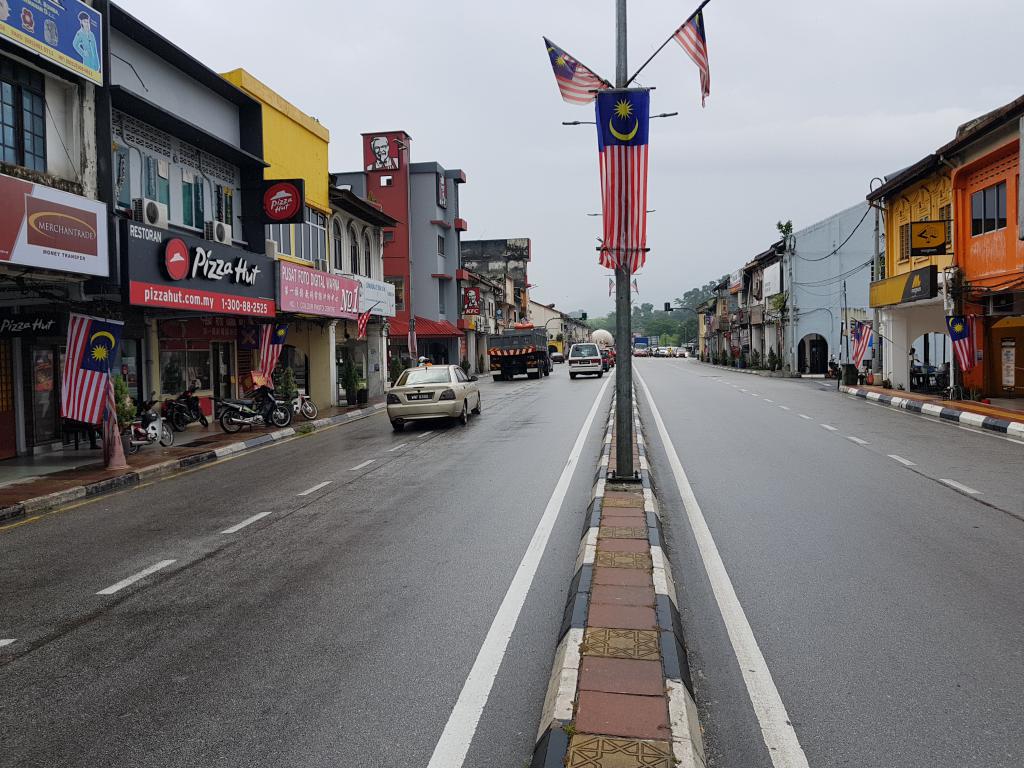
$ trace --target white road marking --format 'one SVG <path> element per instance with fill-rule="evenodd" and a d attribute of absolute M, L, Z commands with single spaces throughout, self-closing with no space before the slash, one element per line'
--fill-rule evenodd
<path fill-rule="evenodd" d="M 751 392 L 750 394 L 755 397 L 760 397 L 759 393 L 757 393 Z"/>
<path fill-rule="evenodd" d="M 540 563 L 603 397 L 611 382 L 610 376 L 600 388 L 581 428 L 557 483 L 548 501 L 534 534 L 485 638 L 430 760 L 426 768 L 458 768 L 462 767 L 511 637 Z"/>
<path fill-rule="evenodd" d="M 392 448 L 387 450 L 387 452 L 393 452 L 398 450 L 409 445 L 406 443 L 402 443 Z"/>
<path fill-rule="evenodd" d="M 914 462 L 895 454 L 889 454 L 888 457 L 906 466 L 917 466 Z"/>
<path fill-rule="evenodd" d="M 17 640 L 13 638 L 8 638 L 6 639 L 0 639 L 0 647 L 8 646 L 14 643 Z"/>
<path fill-rule="evenodd" d="M 744 388 L 741 388 L 740 391 L 745 393 L 749 391 L 748 390 Z"/>
<path fill-rule="evenodd" d="M 783 405 L 779 405 L 778 407 L 783 410 L 789 411 L 790 409 L 791 411 L 790 407 Z"/>
<path fill-rule="evenodd" d="M 433 430 L 428 430 L 417 435 L 418 438 L 422 438 L 427 436 L 428 435 L 432 434 Z"/>
<path fill-rule="evenodd" d="M 764 398 L 764 401 L 768 403 L 772 403 L 774 402 L 773 400 L 768 398 Z"/>
<path fill-rule="evenodd" d="M 858 437 L 852 436 L 847 436 L 847 439 L 859 445 L 869 445 L 868 441 L 866 441 Z"/>
<path fill-rule="evenodd" d="M 96 593 L 98 595 L 108 595 L 113 594 L 128 586 L 129 586 L 146 577 L 175 563 L 176 559 L 167 559 L 159 562 L 119 582 Z"/>
<path fill-rule="evenodd" d="M 349 471 L 356 471 L 365 467 L 375 462 L 375 459 L 370 459 L 350 468 Z"/>
<path fill-rule="evenodd" d="M 307 496 L 329 485 L 333 481 L 324 481 L 298 494 L 298 496 Z"/>
<path fill-rule="evenodd" d="M 229 528 L 220 532 L 223 534 L 230 534 L 235 533 L 253 523 L 271 514 L 273 511 L 267 511 L 252 516 Z"/>
<path fill-rule="evenodd" d="M 812 417 L 802 413 L 798 415 L 800 416 L 799 417 L 804 419 L 807 420 L 812 420 Z"/>
<path fill-rule="evenodd" d="M 972 428 L 967 426 L 957 425 L 962 430 L 989 437 L 999 439 L 1024 446 L 1024 441 L 1019 440 L 991 432 Z"/>
<path fill-rule="evenodd" d="M 656 404 L 642 376 L 635 373 L 647 399 L 666 453 L 720 611 L 722 616 L 765 742 L 775 768 L 808 768 L 808 763 L 769 669 L 740 603 L 714 540 Z"/>
<path fill-rule="evenodd" d="M 838 427 L 837 429 L 836 427 L 826 424 L 823 423 L 819 425 L 824 429 L 825 429 L 829 431 L 838 431 Z"/>
<path fill-rule="evenodd" d="M 948 479 L 940 479 L 940 481 L 967 494 L 976 495 L 980 495 L 981 492 L 960 483 L 954 480 Z"/>

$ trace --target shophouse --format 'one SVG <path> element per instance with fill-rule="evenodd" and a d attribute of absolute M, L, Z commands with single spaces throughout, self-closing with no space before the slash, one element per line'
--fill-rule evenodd
<path fill-rule="evenodd" d="M 498 307 L 497 321 L 500 328 L 511 328 L 517 323 L 527 321 L 529 317 L 529 293 L 528 268 L 531 258 L 531 242 L 529 238 L 492 240 L 468 240 L 462 242 L 461 263 L 463 267 L 497 282 L 503 286 L 504 298 L 503 305 Z"/>
<path fill-rule="evenodd" d="M 488 372 L 490 368 L 489 344 L 491 336 L 498 334 L 497 311 L 504 298 L 504 290 L 501 284 L 484 276 L 461 267 L 456 273 L 462 298 L 462 307 L 461 316 L 458 321 L 458 328 L 465 333 L 467 354 L 470 370 L 474 374 Z"/>
<path fill-rule="evenodd" d="M 740 336 L 741 355 L 746 364 L 753 366 L 765 366 L 769 360 L 775 361 L 782 349 L 783 324 L 781 295 L 783 291 L 782 276 L 782 253 L 785 245 L 779 241 L 755 257 L 743 267 L 743 287 L 740 293 L 740 308 L 737 314 L 736 322 Z"/>
<path fill-rule="evenodd" d="M 883 183 L 866 197 L 879 212 L 885 233 L 877 248 L 881 262 L 870 288 L 870 303 L 876 318 L 876 345 L 881 338 L 881 376 L 895 387 L 907 390 L 942 389 L 948 385 L 948 373 L 952 352 L 945 326 L 946 306 L 943 299 L 948 271 L 955 261 L 952 242 L 953 216 L 950 172 L 936 154 L 931 154 L 906 169 L 886 177 Z"/>
<path fill-rule="evenodd" d="M 1024 111 L 1024 96 L 960 127 L 954 140 L 937 151 L 942 162 L 956 166 L 952 174 L 955 263 L 952 278 L 955 310 L 974 317 L 977 365 L 961 377 L 964 391 L 994 398 L 1010 398 L 1024 393 L 1024 252 L 1024 207 L 1021 203 L 1020 168 L 1020 126 Z"/>
<path fill-rule="evenodd" d="M 829 359 L 834 356 L 837 361 L 849 360 L 848 336 L 842 329 L 852 320 L 870 320 L 869 287 L 873 257 L 873 223 L 869 221 L 871 210 L 867 203 L 860 203 L 790 235 L 783 259 L 782 279 L 786 287 L 786 311 L 785 358 L 792 371 L 819 375 L 826 371 Z"/>
<path fill-rule="evenodd" d="M 64 432 L 60 412 L 60 386 L 69 311 L 88 312 L 123 320 L 116 294 L 107 302 L 112 263 L 106 207 L 98 201 L 109 189 L 109 158 L 97 152 L 107 139 L 97 136 L 96 110 L 108 109 L 104 80 L 108 65 L 108 15 L 105 7 L 69 0 L 50 5 L 47 12 L 19 3 L 3 4 L 0 22 L 0 285 L 0 459 L 61 448 Z M 92 43 L 84 57 L 72 45 L 78 30 L 85 30 Z M 137 357 L 125 361 L 135 366 Z"/>
<path fill-rule="evenodd" d="M 110 5 L 110 111 L 98 117 L 98 125 L 106 120 L 111 149 L 109 169 L 122 290 L 127 306 L 123 364 L 137 399 L 155 391 L 161 396 L 174 396 L 195 385 L 207 412 L 212 412 L 211 398 L 237 396 L 257 363 L 257 325 L 275 318 L 275 264 L 266 256 L 261 199 L 263 160 L 261 105 L 120 7 Z"/>
<path fill-rule="evenodd" d="M 591 330 L 587 324 L 555 308 L 555 304 L 544 304 L 530 299 L 528 321 L 537 328 L 546 330 L 549 351 L 567 354 L 570 346 L 574 343 L 589 340 Z"/>

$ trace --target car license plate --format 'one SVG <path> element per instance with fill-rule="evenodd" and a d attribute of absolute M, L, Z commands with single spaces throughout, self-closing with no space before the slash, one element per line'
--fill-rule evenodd
<path fill-rule="evenodd" d="M 407 400 L 411 401 L 430 400 L 432 396 L 430 393 L 412 393 L 407 395 Z"/>

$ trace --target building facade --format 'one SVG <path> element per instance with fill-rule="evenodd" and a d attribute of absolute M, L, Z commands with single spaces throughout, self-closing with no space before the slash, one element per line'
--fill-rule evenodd
<path fill-rule="evenodd" d="M 461 261 L 463 267 L 501 284 L 504 292 L 504 302 L 498 309 L 497 320 L 500 328 L 510 328 L 529 319 L 529 291 L 528 268 L 533 254 L 530 238 L 467 240 L 462 242 Z"/>

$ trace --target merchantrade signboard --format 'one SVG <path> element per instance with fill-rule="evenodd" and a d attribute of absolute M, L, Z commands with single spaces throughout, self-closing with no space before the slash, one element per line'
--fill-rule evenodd
<path fill-rule="evenodd" d="M 36 54 L 85 79 L 102 86 L 104 81 L 102 65 L 103 60 L 102 17 L 98 12 L 78 0 L 0 0 L 0 37 Z"/>

